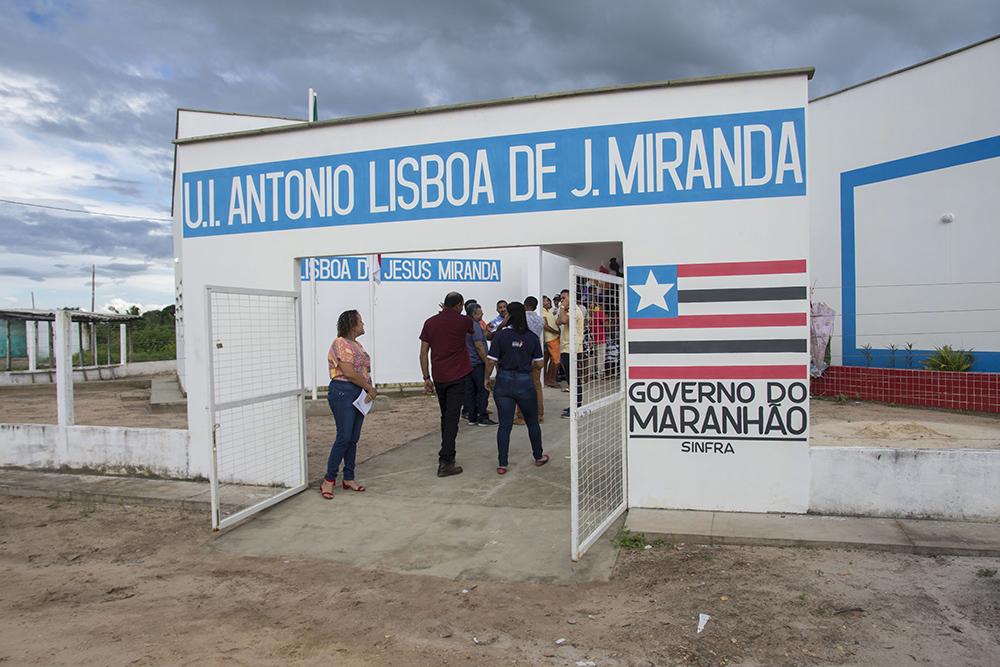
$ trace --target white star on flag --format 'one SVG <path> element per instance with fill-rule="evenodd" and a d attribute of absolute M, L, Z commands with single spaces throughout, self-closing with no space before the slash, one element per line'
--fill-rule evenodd
<path fill-rule="evenodd" d="M 648 274 L 645 284 L 641 285 L 630 285 L 630 288 L 636 292 L 640 298 L 636 311 L 640 311 L 650 306 L 658 306 L 664 310 L 669 311 L 665 298 L 665 295 L 674 287 L 673 283 L 658 284 L 652 270 Z"/>

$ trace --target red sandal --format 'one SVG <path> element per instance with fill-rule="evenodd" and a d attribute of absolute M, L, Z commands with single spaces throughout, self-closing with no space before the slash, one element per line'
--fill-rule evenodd
<path fill-rule="evenodd" d="M 538 467 L 542 466 L 549 462 L 550 458 L 548 454 L 544 454 L 541 458 L 535 460 L 534 463 L 535 466 Z"/>
<path fill-rule="evenodd" d="M 356 492 L 365 492 L 365 486 L 359 484 L 355 487 L 349 486 L 346 480 L 342 482 L 342 487 L 344 490 L 348 490 Z M 353 479 L 349 481 L 354 481 Z"/>
<path fill-rule="evenodd" d="M 496 470 L 498 475 L 504 475 L 508 472 L 508 468 L 503 466 L 499 466 Z"/>
<path fill-rule="evenodd" d="M 329 482 L 325 480 L 320 484 L 320 493 L 323 499 L 328 500 L 332 500 L 334 497 L 335 482 Z M 330 490 L 324 490 L 324 484 L 330 484 Z"/>

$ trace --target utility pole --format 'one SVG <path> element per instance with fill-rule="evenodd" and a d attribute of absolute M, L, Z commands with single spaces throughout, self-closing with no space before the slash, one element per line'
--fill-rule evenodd
<path fill-rule="evenodd" d="M 94 366 L 99 366 L 97 336 L 97 329 L 96 322 L 89 323 L 92 360 Z M 96 298 L 96 265 L 92 263 L 92 292 L 91 313 L 96 312 L 95 308 Z"/>

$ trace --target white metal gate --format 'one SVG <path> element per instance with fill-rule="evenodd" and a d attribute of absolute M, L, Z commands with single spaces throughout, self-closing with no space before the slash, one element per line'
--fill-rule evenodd
<path fill-rule="evenodd" d="M 306 489 L 307 481 L 299 296 L 296 292 L 259 290 L 210 286 L 206 290 L 209 353 L 212 460 L 211 477 L 212 527 L 218 531 Z"/>
<path fill-rule="evenodd" d="M 570 308 L 569 313 L 570 349 L 571 487 L 571 556 L 575 562 L 626 509 L 626 385 L 624 351 L 624 287 L 622 278 L 570 266 Z M 581 332 L 578 310 L 582 316 L 583 327 Z"/>

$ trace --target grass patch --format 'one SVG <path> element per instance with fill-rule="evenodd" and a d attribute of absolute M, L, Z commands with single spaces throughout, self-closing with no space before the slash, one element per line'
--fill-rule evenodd
<path fill-rule="evenodd" d="M 981 568 L 976 572 L 976 576 L 982 578 L 991 578 L 996 576 L 998 570 L 994 568 Z"/>
<path fill-rule="evenodd" d="M 647 544 L 656 547 L 662 546 L 666 544 L 664 540 L 657 538 L 649 541 L 643 533 L 636 533 L 623 529 L 612 539 L 613 546 L 623 549 L 635 550 L 644 549 Z"/>

